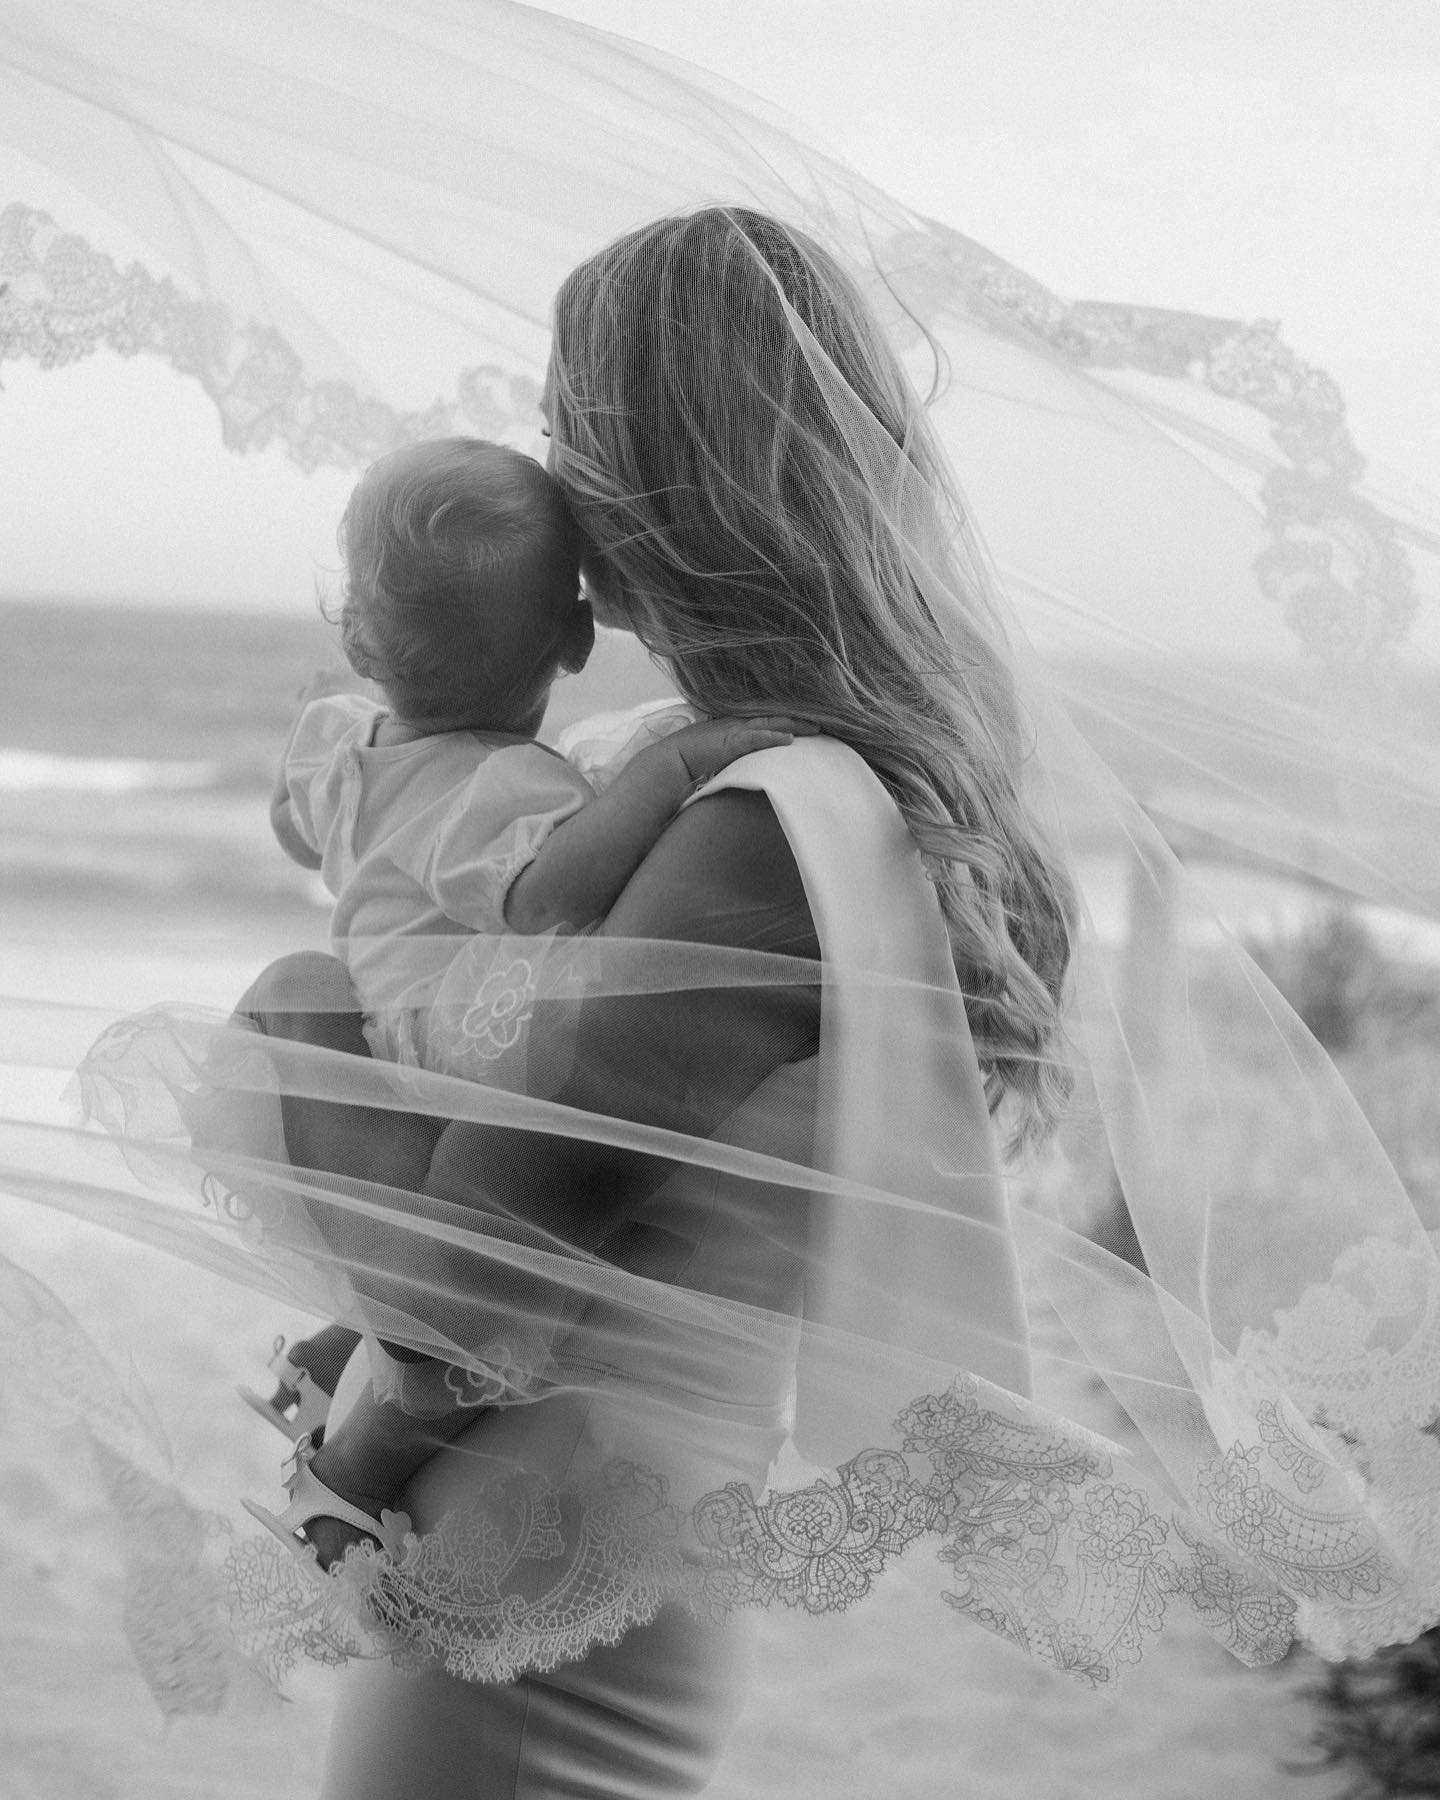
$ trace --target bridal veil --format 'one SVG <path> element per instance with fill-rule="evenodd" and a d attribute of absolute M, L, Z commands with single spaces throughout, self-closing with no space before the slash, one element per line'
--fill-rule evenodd
<path fill-rule="evenodd" d="M 319 1589 L 236 1526 L 222 1483 L 191 1491 L 156 1419 L 47 1288 L 0 1262 L 0 1350 L 19 1382 L 80 1423 L 137 1558 L 131 1633 L 166 1708 L 213 1708 L 242 1663 L 280 1679 L 299 1656 L 386 1655 L 501 1679 L 611 1637 L 675 1597 L 707 1614 L 750 1606 L 861 1607 L 892 1560 L 928 1557 L 950 1607 L 1102 1687 L 1140 1657 L 1173 1609 L 1191 1609 L 1245 1661 L 1274 1660 L 1296 1639 L 1329 1656 L 1361 1655 L 1440 1620 L 1440 1281 L 1433 1196 L 1401 1181 L 1333 1063 L 1211 908 L 1199 869 L 1228 859 L 1432 923 L 1440 907 L 1440 774 L 1432 727 L 1440 536 L 1419 499 L 1372 483 L 1334 387 L 1270 326 L 1111 303 L 1070 304 L 951 229 L 906 211 L 753 97 L 656 54 L 504 0 L 261 0 L 197 9 L 173 0 L 0 0 L 0 356 L 57 368 L 102 350 L 159 359 L 208 394 L 236 455 L 278 444 L 302 467 L 356 467 L 402 441 L 460 431 L 536 447 L 552 298 L 571 267 L 630 227 L 707 203 L 757 208 L 810 233 L 854 275 L 909 365 L 965 501 L 936 545 L 913 466 L 793 320 L 834 422 L 958 657 L 979 632 L 1014 671 L 1026 731 L 1028 800 L 1060 853 L 1122 860 L 1133 890 L 1128 953 L 1081 908 L 1065 1044 L 1077 1082 L 1060 1154 L 997 1166 L 979 1136 L 937 1130 L 922 1178 L 905 1156 L 836 1154 L 662 1133 L 556 1105 L 597 999 L 813 983 L 814 967 L 782 954 L 592 940 L 482 941 L 446 996 L 475 1051 L 473 1083 L 273 1044 L 182 1002 L 116 1021 L 17 999 L 0 1012 L 0 1056 L 62 1071 L 87 1055 L 76 1122 L 0 1119 L 0 1181 L 11 1196 L 168 1249 L 242 1285 L 441 1356 L 459 1394 L 520 1405 L 568 1318 L 604 1309 L 617 1358 L 648 1332 L 697 1370 L 799 1368 L 787 1407 L 747 1420 L 710 1394 L 669 1424 L 677 1444 L 719 1432 L 693 1483 L 618 1455 L 580 1503 L 516 1493 L 531 1539 L 490 1547 L 438 1532 Z M 453 1209 L 361 1183 L 318 1182 L 290 1171 L 275 1132 L 279 1091 L 609 1142 L 775 1202 L 772 1252 L 805 1262 L 803 1314 L 757 1281 L 752 1299 L 708 1296 L 511 1232 L 477 1238 Z M 975 1104 L 961 996 L 872 955 L 826 965 L 824 1003 L 875 1044 L 898 1092 L 906 1070 L 955 1071 L 931 1116 Z M 1078 1171 L 1100 1167 L 1126 1222 L 1128 1257 L 1097 1246 Z M 876 1090 L 845 1102 L 855 1143 L 897 1149 L 908 1127 Z M 1223 1122 L 1255 1111 L 1268 1169 L 1233 1167 Z M 410 1294 L 357 1302 L 397 1262 L 412 1270 Z M 802 1203 L 832 1224 L 800 1249 L 786 1222 Z M 344 1215 L 342 1254 L 312 1219 Z"/>

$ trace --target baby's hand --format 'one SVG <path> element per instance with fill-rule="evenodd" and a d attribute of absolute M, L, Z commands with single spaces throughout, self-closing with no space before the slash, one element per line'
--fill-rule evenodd
<path fill-rule="evenodd" d="M 344 693 L 363 693 L 367 685 L 345 664 L 330 664 L 315 671 L 297 693 L 297 711 L 301 711 L 311 702 L 317 699 Z"/>
<path fill-rule="evenodd" d="M 702 721 L 673 732 L 660 746 L 678 756 L 691 784 L 706 781 L 740 758 L 753 752 L 788 744 L 797 736 L 817 735 L 819 728 L 812 723 L 784 715 L 773 715 L 757 718 L 732 718 Z"/>

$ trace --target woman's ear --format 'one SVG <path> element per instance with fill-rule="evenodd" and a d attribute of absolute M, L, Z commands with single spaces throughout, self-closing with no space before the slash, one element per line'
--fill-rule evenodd
<path fill-rule="evenodd" d="M 594 648 L 595 638 L 595 625 L 593 611 L 588 601 L 577 598 L 574 612 L 566 627 L 558 665 L 568 673 L 579 673 L 586 665 Z"/>

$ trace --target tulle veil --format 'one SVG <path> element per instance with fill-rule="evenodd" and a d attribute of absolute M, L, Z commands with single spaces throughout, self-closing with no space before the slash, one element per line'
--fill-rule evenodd
<path fill-rule="evenodd" d="M 386 1655 L 500 1680 L 607 1640 L 677 1596 L 698 1610 L 860 1608 L 892 1562 L 931 1557 L 929 1595 L 1098 1687 L 1109 1685 L 1187 1608 L 1244 1661 L 1273 1661 L 1295 1640 L 1335 1657 L 1410 1637 L 1440 1619 L 1440 1225 L 1388 1160 L 1330 1059 L 1211 909 L 1197 870 L 1216 858 L 1281 873 L 1424 922 L 1440 909 L 1440 781 L 1432 725 L 1438 529 L 1423 501 L 1372 482 L 1333 385 L 1265 324 L 1062 299 L 952 229 L 908 213 L 752 97 L 656 54 L 511 3 L 256 0 L 201 12 L 167 0 L 0 6 L 0 357 L 58 367 L 104 348 L 159 358 L 206 391 L 237 454 L 277 443 L 303 467 L 353 467 L 411 438 L 462 430 L 534 447 L 553 293 L 577 260 L 646 219 L 712 202 L 759 208 L 810 232 L 854 273 L 914 372 L 966 503 L 943 552 L 927 541 L 912 472 L 817 346 L 804 346 L 841 436 L 890 515 L 923 598 L 959 646 L 977 628 L 1003 646 L 1023 699 L 1031 803 L 1063 851 L 1122 850 L 1133 884 L 1128 957 L 1081 912 L 1067 1022 L 1077 1087 L 1063 1158 L 1001 1169 L 969 1141 L 864 1179 L 823 1154 L 663 1133 L 557 1105 L 599 1000 L 813 983 L 814 969 L 782 954 L 559 940 L 479 942 L 447 994 L 478 1048 L 474 1082 L 260 1045 L 244 1027 L 176 1001 L 134 1018 L 16 998 L 2 1014 L 6 1061 L 64 1073 L 85 1059 L 82 1121 L 60 1124 L 6 1108 L 2 1183 L 9 1196 L 169 1250 L 250 1290 L 441 1356 L 460 1390 L 518 1405 L 576 1308 L 606 1308 L 617 1347 L 645 1327 L 698 1370 L 801 1371 L 784 1404 L 746 1422 L 699 1378 L 673 1467 L 622 1454 L 546 1518 L 549 1586 L 533 1545 L 456 1598 L 454 1536 L 360 1562 L 322 1592 L 235 1524 L 222 1479 L 187 1478 L 154 1411 L 46 1286 L 0 1263 L 0 1339 L 14 1386 L 81 1427 L 135 1556 L 128 1629 L 156 1697 L 174 1713 L 218 1707 L 242 1680 L 282 1680 L 299 1659 Z M 279 1090 L 611 1144 L 769 1196 L 772 1253 L 798 1257 L 809 1292 L 874 1254 L 859 1309 L 700 1294 L 511 1230 L 480 1238 L 439 1201 L 294 1174 L 274 1133 Z M 872 964 L 826 964 L 824 1003 L 889 1052 L 890 1086 L 866 1100 L 865 1127 L 888 1144 L 960 1103 L 903 1075 L 963 1063 L 971 1032 L 958 994 Z M 1084 1158 L 1103 1161 L 1133 1240 L 1128 1258 L 1098 1246 L 1077 1195 Z M 1221 1125 L 1261 1094 L 1274 1172 L 1261 1191 L 1227 1162 Z M 850 1225 L 799 1250 L 793 1220 L 816 1204 Z M 416 1273 L 408 1292 L 373 1298 L 400 1245 Z M 597 768 L 630 727 L 579 734 Z M 312 1220 L 345 1218 L 343 1253 Z"/>

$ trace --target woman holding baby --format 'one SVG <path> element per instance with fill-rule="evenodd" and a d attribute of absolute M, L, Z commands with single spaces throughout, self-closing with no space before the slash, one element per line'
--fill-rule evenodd
<path fill-rule="evenodd" d="M 564 1549 L 512 1568 L 511 1619 L 548 1617 L 551 1636 L 512 1657 L 515 1680 L 471 1680 L 462 1656 L 417 1676 L 375 1659 L 350 1670 L 332 1743 L 326 1796 L 635 1797 L 695 1793 L 706 1784 L 744 1691 L 748 1632 L 742 1616 L 719 1624 L 681 1593 L 706 1560 L 691 1524 L 678 1530 L 675 1593 L 599 1608 L 579 1596 L 585 1514 L 617 1469 L 655 1471 L 668 1498 L 713 1519 L 716 1494 L 761 1494 L 793 1409 L 799 1320 L 857 1339 L 898 1335 L 848 1287 L 864 1254 L 852 1219 L 785 1171 L 815 1170 L 926 1200 L 940 1155 L 957 1175 L 943 1202 L 962 1250 L 939 1298 L 915 1291 L 917 1328 L 948 1362 L 1025 1393 L 1025 1333 L 991 1126 L 1000 1107 L 1017 1139 L 1043 1134 L 1066 1088 L 1054 1049 L 1067 956 L 1068 881 L 1021 802 L 1023 746 L 1003 644 L 982 596 L 943 563 L 945 485 L 920 404 L 864 300 L 832 258 L 800 234 L 754 212 L 715 208 L 635 231 L 577 268 L 559 293 L 546 405 L 551 467 L 585 536 L 588 587 L 603 620 L 636 631 L 702 717 L 792 715 L 824 735 L 792 743 L 772 734 L 674 814 L 586 941 L 591 959 L 669 945 L 695 970 L 743 953 L 749 974 L 602 983 L 566 1012 L 567 1069 L 546 1100 L 620 1129 L 619 1140 L 453 1118 L 420 1139 L 415 1185 L 428 1203 L 514 1242 L 514 1313 L 550 1319 L 553 1360 L 530 1394 L 462 1419 L 398 1497 L 420 1537 L 448 1518 L 513 1508 L 515 1479 L 543 1485 Z M 798 1400 L 810 1457 L 829 1466 L 877 1441 L 912 1393 L 851 1385 L 840 1348 L 832 1364 L 812 1350 Z M 297 1169 L 354 1174 L 415 1128 L 409 1118 L 286 1094 L 285 1144 Z M 294 965 L 279 965 L 249 999 L 271 1035 L 363 1052 L 336 966 L 306 1003 Z M 345 1382 L 312 1472 L 339 1493 L 366 1493 L 346 1444 L 383 1428 L 387 1401 L 355 1375 Z M 773 1159 L 772 1182 L 657 1153 L 662 1134 Z M 902 1221 L 884 1221 L 874 1256 L 920 1257 Z M 821 968 L 880 980 L 879 992 L 825 990 Z M 900 1074 L 888 1052 L 897 1034 L 918 1061 Z M 395 1311 L 373 1325 L 393 1348 Z"/>

